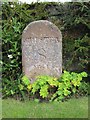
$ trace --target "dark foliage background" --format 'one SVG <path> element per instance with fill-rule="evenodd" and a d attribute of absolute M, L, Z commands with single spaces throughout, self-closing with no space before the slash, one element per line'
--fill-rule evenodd
<path fill-rule="evenodd" d="M 62 31 L 63 39 L 63 70 L 74 71 L 86 71 L 89 75 L 90 65 L 89 55 L 90 49 L 90 2 L 81 2 L 83 3 L 77 2 L 73 2 L 61 4 L 62 3 L 53 3 L 55 2 L 50 3 L 44 2 L 46 3 L 33 3 L 29 5 L 30 4 L 21 4 L 14 2 L 10 2 L 6 3 L 3 3 L 2 6 L 2 62 L 3 66 L 2 71 L 3 90 L 6 96 L 7 95 L 11 94 L 11 89 L 14 89 L 14 91 L 17 91 L 18 89 L 17 85 L 19 84 L 21 75 L 22 73 L 22 66 L 21 59 L 22 57 L 21 46 L 22 32 L 27 25 L 31 22 L 37 20 L 48 20 L 52 22 Z"/>

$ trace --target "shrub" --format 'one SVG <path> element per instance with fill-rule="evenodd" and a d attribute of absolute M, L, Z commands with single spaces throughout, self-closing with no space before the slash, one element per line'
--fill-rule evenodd
<path fill-rule="evenodd" d="M 35 95 L 35 98 L 42 99 L 40 100 L 44 99 L 52 101 L 54 100 L 55 101 L 60 101 L 64 100 L 69 97 L 78 93 L 78 95 L 81 95 L 81 91 L 83 96 L 84 95 L 88 93 L 88 84 L 87 84 L 84 82 L 82 80 L 83 77 L 87 77 L 87 73 L 85 72 L 78 73 L 72 72 L 70 73 L 66 71 L 64 71 L 64 73 L 62 75 L 59 79 L 55 77 L 47 76 L 37 76 L 35 82 L 31 84 L 27 77 L 25 75 L 22 80 L 23 80 L 24 85 L 26 85 L 26 88 L 30 91 L 28 92 L 32 93 L 32 96 Z"/>
<path fill-rule="evenodd" d="M 84 94 L 88 92 L 88 88 L 84 85 L 86 85 L 86 83 L 82 82 L 82 78 L 85 77 L 87 77 L 87 73 L 85 72 L 78 73 L 72 72 L 71 73 L 66 71 L 65 70 L 61 77 L 58 81 L 59 81 L 58 88 L 55 94 L 54 93 L 51 99 L 52 100 L 58 101 L 63 100 L 66 98 L 68 98 L 68 97 L 77 93 L 79 94 L 80 88 L 81 86 L 85 86 L 84 90 L 83 88 L 82 90 Z"/>
<path fill-rule="evenodd" d="M 84 77 L 87 77 L 87 73 L 85 72 L 78 73 L 72 72 L 71 73 L 66 71 L 64 71 L 64 73 L 60 76 L 62 77 L 58 78 L 49 76 L 42 75 L 44 76 L 37 76 L 35 82 L 31 84 L 30 81 L 27 76 L 23 76 L 23 78 L 21 74 L 20 78 L 16 81 L 13 81 L 11 84 L 10 81 L 6 80 L 7 84 L 7 87 L 9 87 L 9 89 L 5 87 L 3 89 L 3 98 L 13 96 L 14 98 L 14 95 L 16 99 L 24 100 L 28 98 L 29 99 L 33 99 L 31 98 L 36 99 L 42 100 L 57 101 L 62 101 L 74 95 L 78 94 L 78 96 L 83 95 L 87 95 L 88 93 L 88 84 L 86 82 L 82 81 L 83 76 Z"/>

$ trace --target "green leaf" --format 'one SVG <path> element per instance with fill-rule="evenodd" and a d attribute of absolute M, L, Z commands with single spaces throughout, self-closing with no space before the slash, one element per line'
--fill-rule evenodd
<path fill-rule="evenodd" d="M 30 81 L 28 77 L 27 76 L 23 76 L 22 79 L 22 80 L 25 85 L 29 85 L 30 83 Z"/>
<path fill-rule="evenodd" d="M 60 90 L 56 92 L 59 96 L 63 94 L 63 90 L 60 91 Z"/>
<path fill-rule="evenodd" d="M 28 90 L 30 91 L 32 87 L 32 85 L 30 83 L 27 87 Z"/>
<path fill-rule="evenodd" d="M 10 91 L 12 95 L 15 93 L 15 91 L 14 93 L 12 89 L 11 91 Z"/>
<path fill-rule="evenodd" d="M 40 89 L 40 86 L 36 83 L 38 82 L 34 82 L 32 85 L 32 90 L 31 90 L 33 94 Z"/>
<path fill-rule="evenodd" d="M 67 96 L 71 93 L 69 90 L 65 89 L 64 90 L 64 95 Z"/>
<path fill-rule="evenodd" d="M 73 88 L 72 91 L 74 93 L 76 93 L 76 88 Z"/>
<path fill-rule="evenodd" d="M 85 72 L 83 72 L 81 73 L 82 77 L 87 77 L 89 75 Z"/>
<path fill-rule="evenodd" d="M 23 90 L 24 86 L 21 84 L 17 86 L 20 88 L 18 89 Z"/>
<path fill-rule="evenodd" d="M 51 85 L 49 86 L 56 86 L 56 88 L 59 84 L 59 82 L 54 80 L 55 79 L 51 79 L 47 82 Z"/>
<path fill-rule="evenodd" d="M 41 87 L 40 92 L 40 97 L 41 95 L 43 99 L 44 98 L 47 97 L 48 93 L 48 85 L 45 85 Z"/>
<path fill-rule="evenodd" d="M 64 99 L 64 96 L 62 95 L 57 98 L 60 100 L 60 101 Z"/>

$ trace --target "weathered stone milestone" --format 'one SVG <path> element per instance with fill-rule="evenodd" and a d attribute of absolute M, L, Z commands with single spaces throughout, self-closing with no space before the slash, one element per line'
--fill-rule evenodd
<path fill-rule="evenodd" d="M 57 27 L 52 23 L 48 21 L 44 20 L 40 20 L 31 23 L 27 26 L 23 32 L 22 37 L 22 61 L 23 71 L 26 76 L 30 78 L 31 82 L 33 82 L 34 81 L 36 76 L 41 75 L 47 75 L 59 77 L 61 75 L 62 71 L 62 37 L 61 33 Z"/>

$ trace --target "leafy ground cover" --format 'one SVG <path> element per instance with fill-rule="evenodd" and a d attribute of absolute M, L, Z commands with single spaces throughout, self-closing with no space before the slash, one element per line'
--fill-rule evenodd
<path fill-rule="evenodd" d="M 27 101 L 23 102 L 17 101 L 13 99 L 6 99 L 2 100 L 2 117 L 5 118 L 88 118 L 88 97 L 83 97 L 76 99 L 77 98 L 73 98 L 67 101 L 58 103 L 59 102 L 51 102 L 47 103 L 43 102 L 42 103 L 38 103 L 34 101 Z"/>

